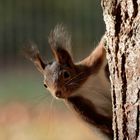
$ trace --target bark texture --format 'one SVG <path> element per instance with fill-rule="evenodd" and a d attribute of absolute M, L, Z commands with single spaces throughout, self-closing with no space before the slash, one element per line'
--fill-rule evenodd
<path fill-rule="evenodd" d="M 103 13 L 106 26 L 106 44 L 105 42 L 110 73 L 111 87 L 112 98 L 113 108 L 113 120 L 114 140 L 140 140 L 140 0 L 102 0 Z"/>

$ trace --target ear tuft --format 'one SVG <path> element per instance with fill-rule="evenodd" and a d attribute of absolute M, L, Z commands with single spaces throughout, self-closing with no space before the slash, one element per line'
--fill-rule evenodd
<path fill-rule="evenodd" d="M 72 66 L 73 65 L 71 53 L 70 54 L 71 50 L 71 37 L 64 26 L 61 24 L 60 24 L 56 26 L 53 31 L 52 30 L 49 36 L 49 43 L 50 45 L 55 58 L 58 63 L 70 65 Z"/>
<path fill-rule="evenodd" d="M 51 31 L 51 32 L 48 39 L 49 41 L 49 43 L 52 49 L 55 49 L 59 47 L 60 48 L 62 48 L 69 52 L 71 55 L 71 37 L 67 30 L 65 26 L 61 24 L 57 24 L 59 25 L 56 25 L 53 31 Z"/>
<path fill-rule="evenodd" d="M 23 51 L 24 56 L 35 64 L 36 67 L 42 74 L 44 70 L 46 65 L 43 61 L 41 57 L 40 56 L 39 51 L 35 43 L 34 43 L 30 41 L 28 41 L 24 46 L 22 51 Z"/>
<path fill-rule="evenodd" d="M 35 60 L 37 56 L 38 54 L 39 56 L 39 51 L 35 43 L 34 43 L 30 41 L 26 42 L 23 48 L 23 53 L 26 58 L 33 62 Z"/>

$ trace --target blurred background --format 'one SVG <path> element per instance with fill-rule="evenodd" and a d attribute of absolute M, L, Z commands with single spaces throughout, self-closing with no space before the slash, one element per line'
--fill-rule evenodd
<path fill-rule="evenodd" d="M 33 65 L 21 55 L 21 49 L 26 41 L 30 40 L 36 43 L 38 46 L 43 58 L 49 61 L 53 59 L 47 40 L 49 33 L 57 23 L 63 23 L 68 29 L 72 36 L 72 49 L 73 55 L 76 61 L 80 60 L 89 54 L 99 41 L 105 30 L 102 14 L 102 10 L 100 4 L 100 0 L 0 0 L 0 140 L 72 140 L 98 140 L 100 136 L 97 132 L 93 133 L 88 127 L 73 115 L 73 113 L 66 108 L 63 102 L 55 100 L 45 89 L 42 84 L 43 79 L 39 72 L 35 69 Z"/>

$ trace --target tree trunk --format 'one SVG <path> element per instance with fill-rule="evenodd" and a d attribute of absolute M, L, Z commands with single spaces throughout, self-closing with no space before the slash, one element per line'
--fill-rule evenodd
<path fill-rule="evenodd" d="M 107 52 L 107 56 L 109 67 L 111 84 L 111 88 L 113 108 L 113 120 L 114 140 L 140 140 L 140 83 L 140 0 L 102 0 L 103 13 L 106 26 L 106 41 L 105 46 Z"/>

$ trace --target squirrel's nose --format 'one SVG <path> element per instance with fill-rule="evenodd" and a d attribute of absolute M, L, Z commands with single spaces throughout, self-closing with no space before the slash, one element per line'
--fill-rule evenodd
<path fill-rule="evenodd" d="M 55 92 L 56 97 L 61 98 L 62 98 L 62 92 L 59 90 Z"/>

